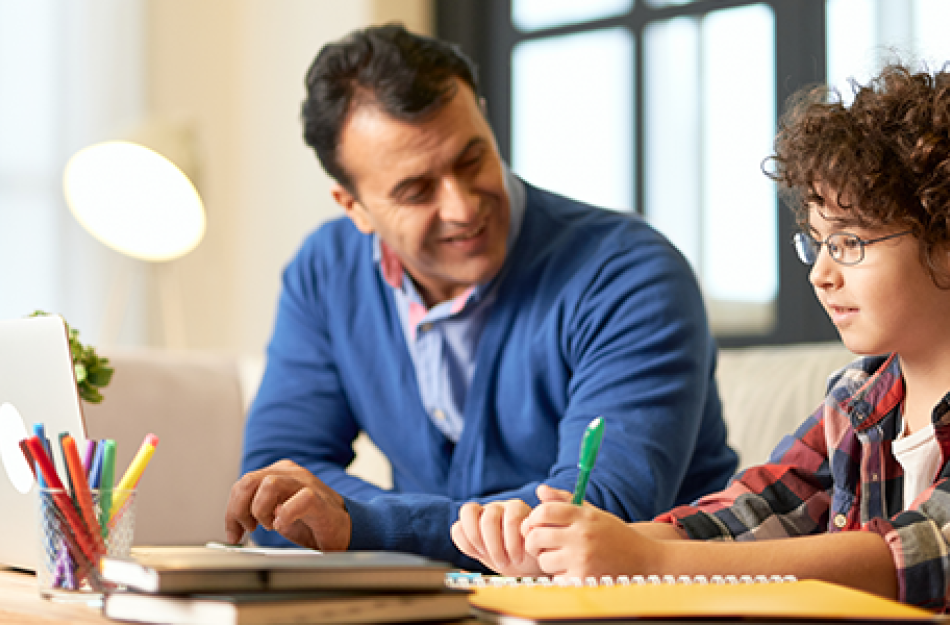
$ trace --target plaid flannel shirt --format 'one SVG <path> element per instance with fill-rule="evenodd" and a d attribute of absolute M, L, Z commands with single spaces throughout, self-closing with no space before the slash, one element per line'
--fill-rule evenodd
<path fill-rule="evenodd" d="M 702 498 L 691 506 L 683 506 L 657 517 L 658 521 L 678 524 L 692 539 L 745 541 L 844 531 L 872 531 L 880 534 L 891 549 L 898 574 L 900 600 L 917 606 L 949 611 L 948 582 L 950 578 L 950 470 L 946 461 L 950 454 L 950 392 L 933 409 L 934 432 L 941 451 L 941 468 L 933 484 L 914 500 L 909 509 L 903 509 L 903 472 L 890 447 L 898 432 L 904 385 L 897 356 L 861 358 L 831 376 L 825 402 L 790 436 L 784 437 L 766 464 L 749 468 L 735 476 L 725 490 Z"/>

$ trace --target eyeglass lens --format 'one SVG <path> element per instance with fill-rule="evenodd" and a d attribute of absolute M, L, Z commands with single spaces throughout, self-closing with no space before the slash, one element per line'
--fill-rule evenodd
<path fill-rule="evenodd" d="M 860 262 L 863 258 L 863 252 L 864 242 L 857 236 L 847 233 L 834 233 L 823 243 L 818 241 L 808 234 L 800 232 L 794 235 L 794 243 L 800 260 L 807 265 L 813 265 L 816 261 L 822 245 L 827 245 L 831 256 L 837 262 L 848 265 Z"/>

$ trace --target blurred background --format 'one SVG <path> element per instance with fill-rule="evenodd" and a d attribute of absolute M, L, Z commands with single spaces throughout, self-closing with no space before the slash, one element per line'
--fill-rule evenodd
<path fill-rule="evenodd" d="M 60 313 L 92 344 L 171 347 L 259 355 L 269 339 L 282 270 L 308 231 L 342 212 L 330 199 L 328 179 L 301 138 L 299 119 L 304 73 L 321 45 L 357 27 L 398 20 L 412 29 L 456 41 L 479 65 L 490 118 L 507 161 L 529 182 L 612 209 L 642 213 L 684 252 L 700 278 L 716 334 L 722 345 L 795 343 L 835 338 L 790 247 L 794 225 L 762 171 L 785 99 L 803 84 L 830 82 L 848 99 L 848 78 L 867 79 L 890 57 L 939 68 L 950 56 L 950 40 L 941 31 L 950 20 L 947 0 L 583 0 L 0 0 L 0 318 L 23 317 L 37 308 Z M 69 211 L 62 180 L 69 157 L 89 145 L 156 127 L 172 127 L 187 139 L 188 173 L 203 201 L 206 223 L 198 246 L 173 260 L 142 260 L 103 244 Z"/>

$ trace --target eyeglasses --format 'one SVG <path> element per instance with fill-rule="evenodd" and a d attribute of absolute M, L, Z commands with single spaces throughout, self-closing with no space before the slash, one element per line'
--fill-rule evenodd
<path fill-rule="evenodd" d="M 794 235 L 793 242 L 800 259 L 805 265 L 812 265 L 816 262 L 822 245 L 827 246 L 831 258 L 840 264 L 849 266 L 859 264 L 864 258 L 864 251 L 866 246 L 879 242 L 909 234 L 910 230 L 904 231 L 877 238 L 866 240 L 847 232 L 838 232 L 830 234 L 823 243 L 817 240 L 807 233 L 799 232 Z"/>

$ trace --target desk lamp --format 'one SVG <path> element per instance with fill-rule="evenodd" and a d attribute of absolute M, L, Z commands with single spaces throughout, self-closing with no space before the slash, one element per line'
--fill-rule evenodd
<path fill-rule="evenodd" d="M 82 149 L 68 161 L 64 175 L 64 191 L 68 206 L 79 223 L 96 239 L 105 245 L 133 259 L 155 264 L 158 273 L 165 345 L 184 347 L 184 327 L 177 281 L 169 262 L 188 254 L 201 242 L 206 229 L 206 216 L 201 198 L 189 175 L 194 176 L 195 164 L 191 149 L 190 135 L 183 126 L 153 123 L 141 127 L 126 140 L 106 141 Z M 116 333 L 123 311 L 128 302 L 128 289 L 116 288 L 115 281 L 104 319 L 103 334 Z M 124 290 L 125 294 L 116 298 L 116 293 Z"/>

